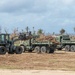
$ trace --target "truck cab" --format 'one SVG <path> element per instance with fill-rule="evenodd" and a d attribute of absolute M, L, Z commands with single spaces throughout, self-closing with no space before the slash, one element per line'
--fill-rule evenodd
<path fill-rule="evenodd" d="M 56 36 L 56 40 L 61 43 L 65 41 L 70 41 L 70 39 L 69 35 L 59 35 L 61 36 Z"/>
<path fill-rule="evenodd" d="M 0 47 L 2 44 L 2 46 L 6 44 L 10 39 L 9 36 L 9 34 L 0 34 Z"/>
<path fill-rule="evenodd" d="M 9 54 L 15 54 L 13 53 L 20 54 L 22 53 L 22 48 L 19 46 L 15 46 L 14 44 L 14 40 L 10 40 L 10 34 L 0 34 L 0 54 L 6 54 L 7 51 Z"/>
<path fill-rule="evenodd" d="M 56 36 L 56 39 L 59 43 L 59 45 L 57 45 L 57 49 L 59 50 L 63 49 L 66 43 L 70 41 L 70 39 L 69 35 L 59 35 L 61 36 Z"/>

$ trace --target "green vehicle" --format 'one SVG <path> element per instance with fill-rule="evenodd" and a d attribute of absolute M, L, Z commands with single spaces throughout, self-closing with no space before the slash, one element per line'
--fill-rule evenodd
<path fill-rule="evenodd" d="M 31 34 L 32 37 L 28 39 L 25 38 L 25 40 L 22 35 L 22 37 L 19 37 L 24 40 L 21 40 L 20 44 L 19 44 L 22 48 L 25 53 L 25 51 L 32 52 L 33 51 L 37 53 L 54 53 L 54 52 L 56 48 L 56 44 L 51 42 L 52 41 L 46 41 L 42 42 L 40 41 L 36 41 L 36 36 L 32 36 Z M 30 35 L 29 34 L 29 36 L 30 36 Z"/>
<path fill-rule="evenodd" d="M 10 41 L 10 36 L 9 38 L 10 34 L 0 34 L 0 54 L 6 54 L 8 52 L 10 54 L 15 54 L 13 53 L 20 54 L 23 52 L 23 51 L 21 47 L 20 46 L 16 46 L 15 47 L 14 42 L 18 40 L 19 39 L 11 40 Z"/>
<path fill-rule="evenodd" d="M 61 50 L 61 49 L 65 48 L 65 50 L 75 52 L 75 41 L 73 41 L 71 40 L 69 35 L 60 35 L 62 36 L 57 36 L 56 39 L 60 44 L 57 46 L 57 49 Z"/>

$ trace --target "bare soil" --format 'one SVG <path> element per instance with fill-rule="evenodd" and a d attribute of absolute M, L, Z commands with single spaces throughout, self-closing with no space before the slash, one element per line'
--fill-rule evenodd
<path fill-rule="evenodd" d="M 55 53 L 53 54 L 43 54 L 29 53 L 25 53 L 17 55 L 18 54 L 12 54 L 0 55 L 0 68 L 3 69 L 17 69 L 32 70 L 62 70 L 71 71 L 75 71 L 75 52 L 71 52 L 59 51 L 55 51 Z"/>
<path fill-rule="evenodd" d="M 54 70 L 9 70 L 3 69 L 5 70 L 1 69 L 0 71 L 0 75 L 75 75 L 75 72 L 73 71 L 66 71 Z"/>

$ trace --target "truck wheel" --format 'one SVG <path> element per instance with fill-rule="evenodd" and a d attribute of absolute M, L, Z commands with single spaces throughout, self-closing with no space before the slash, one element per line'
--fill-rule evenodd
<path fill-rule="evenodd" d="M 40 47 L 38 46 L 36 46 L 35 49 L 36 53 L 41 53 Z"/>
<path fill-rule="evenodd" d="M 31 53 L 32 51 L 33 50 L 29 50 L 27 51 Z"/>
<path fill-rule="evenodd" d="M 50 48 L 50 53 L 54 53 L 55 49 L 54 48 Z"/>
<path fill-rule="evenodd" d="M 75 52 L 75 46 L 73 44 L 71 47 L 71 52 Z"/>
<path fill-rule="evenodd" d="M 54 53 L 55 49 L 53 48 L 49 48 L 47 51 L 47 53 Z"/>
<path fill-rule="evenodd" d="M 0 54 L 6 54 L 6 52 L 7 52 L 5 47 L 1 47 L 0 50 Z"/>
<path fill-rule="evenodd" d="M 22 46 L 21 47 L 23 51 L 24 52 L 25 52 L 25 48 L 26 47 Z"/>
<path fill-rule="evenodd" d="M 62 48 L 58 48 L 58 50 L 62 50 Z"/>
<path fill-rule="evenodd" d="M 68 45 L 66 45 L 65 48 L 66 51 L 70 51 L 70 46 Z"/>
<path fill-rule="evenodd" d="M 23 51 L 22 47 L 18 46 L 19 47 L 16 47 L 15 53 L 17 54 L 21 54 Z"/>
<path fill-rule="evenodd" d="M 48 55 L 50 52 L 49 48 L 47 51 Z"/>
<path fill-rule="evenodd" d="M 42 46 L 41 49 L 41 53 L 46 53 L 47 52 L 47 48 L 44 46 Z"/>

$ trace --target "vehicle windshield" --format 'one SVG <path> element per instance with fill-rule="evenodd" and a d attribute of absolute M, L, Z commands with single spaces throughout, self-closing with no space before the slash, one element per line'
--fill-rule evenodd
<path fill-rule="evenodd" d="M 5 40 L 9 40 L 9 35 L 1 34 L 0 37 L 0 42 L 5 42 Z"/>
<path fill-rule="evenodd" d="M 70 40 L 70 38 L 67 34 L 66 36 L 63 36 L 63 40 Z"/>
<path fill-rule="evenodd" d="M 4 41 L 4 35 L 0 35 L 0 42 L 3 41 Z"/>

